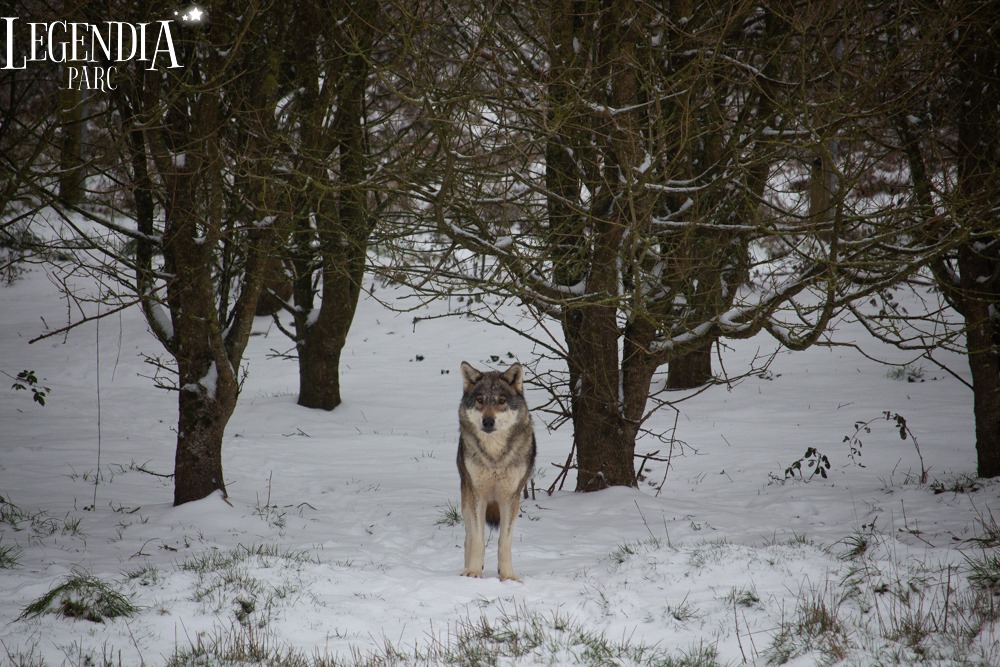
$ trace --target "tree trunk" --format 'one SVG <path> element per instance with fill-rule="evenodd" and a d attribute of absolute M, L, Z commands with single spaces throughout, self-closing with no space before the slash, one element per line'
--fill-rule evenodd
<path fill-rule="evenodd" d="M 175 458 L 174 506 L 204 498 L 217 491 L 226 494 L 222 463 L 222 450 L 224 430 L 236 404 L 235 392 L 227 391 L 228 396 L 219 396 L 217 387 L 217 394 L 214 398 L 207 396 L 205 391 L 182 390 L 180 394 L 177 444 Z"/>
<path fill-rule="evenodd" d="M 355 314 L 361 291 L 365 268 L 367 240 L 369 232 L 366 211 L 358 210 L 348 232 L 333 233 L 331 229 L 321 236 L 328 239 L 324 243 L 322 302 L 314 322 L 304 321 L 297 325 L 300 383 L 298 404 L 303 407 L 332 410 L 342 402 L 339 372 L 341 355 Z M 348 214 L 342 205 L 339 216 Z"/>
<path fill-rule="evenodd" d="M 177 443 L 175 457 L 174 504 L 178 505 L 203 498 L 217 491 L 225 492 L 222 464 L 223 433 L 236 404 L 238 385 L 232 363 L 225 347 L 215 304 L 210 244 L 200 242 L 198 233 L 199 203 L 193 173 L 176 177 L 175 197 L 167 211 L 164 239 L 164 256 L 176 275 L 167 288 L 167 302 L 171 313 L 173 330 L 172 351 L 177 360 L 179 386 Z"/>
<path fill-rule="evenodd" d="M 965 300 L 966 340 L 969 367 L 972 375 L 978 475 L 985 478 L 1000 476 L 1000 356 L 997 351 L 1000 334 L 995 319 L 991 318 L 990 308 L 1000 304 L 1000 295 L 994 295 L 992 301 L 970 297 L 966 295 Z M 964 283 L 967 274 L 971 283 L 976 276 L 989 275 L 981 272 L 990 268 L 988 260 L 975 256 L 975 251 L 967 246 L 960 251 L 959 264 Z"/>
<path fill-rule="evenodd" d="M 276 210 L 274 154 L 287 142 L 275 133 L 275 107 L 281 96 L 273 85 L 282 66 L 283 44 L 274 31 L 262 28 L 260 40 L 240 37 L 233 43 L 234 32 L 223 12 L 192 40 L 189 66 L 182 77 L 153 76 L 139 63 L 120 67 L 120 86 L 109 97 L 118 119 L 112 127 L 121 128 L 126 168 L 115 173 L 125 173 L 134 196 L 137 227 L 134 288 L 152 332 L 177 363 L 178 417 L 173 502 L 178 505 L 226 491 L 222 463 L 222 446 L 225 429 L 238 401 L 241 360 L 250 336 L 268 257 L 274 256 L 279 227 L 264 221 Z M 270 18 L 247 8 L 247 25 Z M 162 266 L 153 260 L 162 253 Z"/>
<path fill-rule="evenodd" d="M 291 279 L 285 272 L 282 260 L 278 257 L 271 257 L 265 264 L 262 282 L 262 292 L 255 311 L 256 316 L 271 316 L 282 311 L 293 295 L 293 287 Z"/>
<path fill-rule="evenodd" d="M 341 353 L 346 337 L 346 330 L 339 336 L 337 330 L 346 328 L 336 322 L 331 322 L 327 325 L 321 325 L 317 322 L 310 328 L 298 347 L 299 363 L 299 390 L 298 405 L 314 409 L 333 410 L 342 402 L 339 371 Z"/>
<path fill-rule="evenodd" d="M 573 423 L 578 469 L 576 491 L 596 491 L 612 486 L 635 486 L 634 454 L 635 446 L 634 431 L 626 428 L 619 397 L 618 338 L 614 318 L 614 307 L 590 305 L 580 309 L 571 319 L 576 323 L 566 334 L 568 349 L 568 363 L 575 368 L 576 386 L 572 388 Z"/>
<path fill-rule="evenodd" d="M 377 10 L 375 3 L 363 3 L 355 9 L 348 6 L 349 17 L 340 24 L 344 33 L 340 39 L 345 50 L 339 54 L 342 64 L 337 83 L 337 109 L 333 123 L 333 134 L 339 154 L 339 175 L 336 201 L 333 205 L 318 191 L 313 201 L 322 270 L 322 301 L 315 321 L 310 321 L 309 305 L 304 306 L 296 322 L 298 340 L 300 384 L 298 404 L 305 407 L 331 410 L 341 403 L 339 361 L 358 303 L 364 275 L 368 240 L 372 224 L 366 200 L 368 191 L 363 186 L 366 176 L 366 147 L 364 123 L 364 105 L 369 61 Z M 310 276 L 300 276 L 297 294 L 308 295 L 308 304 L 312 303 Z"/>
<path fill-rule="evenodd" d="M 996 170 L 1000 160 L 1000 58 L 991 19 L 981 19 L 964 25 L 958 61 L 962 93 L 957 110 L 958 129 L 957 156 L 958 194 L 957 209 L 962 217 L 961 223 L 974 236 L 959 248 L 958 263 L 960 278 L 960 309 L 966 323 L 966 345 L 973 382 L 978 474 L 982 477 L 1000 477 L 1000 257 L 998 228 L 1000 204 L 996 188 Z"/>
<path fill-rule="evenodd" d="M 634 462 L 635 441 L 623 427 L 621 416 L 616 409 L 596 397 L 592 391 L 580 394 L 580 406 L 574 426 L 574 436 L 576 444 L 578 469 L 576 491 L 581 492 L 597 491 L 613 486 L 637 486 Z"/>
<path fill-rule="evenodd" d="M 595 491 L 611 486 L 636 486 L 634 463 L 635 430 L 627 426 L 623 413 L 622 368 L 619 358 L 619 330 L 617 300 L 611 296 L 618 293 L 620 280 L 618 254 L 628 222 L 618 217 L 607 219 L 591 218 L 592 230 L 592 261 L 586 280 L 587 292 L 599 300 L 602 295 L 608 295 L 605 301 L 597 300 L 578 308 L 578 316 L 569 321 L 578 326 L 566 333 L 569 364 L 577 369 L 577 385 L 574 389 L 574 436 L 576 444 L 578 468 L 577 491 Z"/>
<path fill-rule="evenodd" d="M 82 200 L 83 195 L 85 172 L 82 152 L 85 127 L 83 116 L 83 94 L 80 90 L 64 89 L 59 92 L 60 121 L 59 199 L 67 205 L 76 205 Z"/>
<path fill-rule="evenodd" d="M 710 340 L 700 347 L 675 357 L 670 360 L 668 368 L 668 376 L 665 388 L 672 390 L 691 389 L 700 387 L 708 383 L 712 378 L 712 368 L 711 359 L 712 341 Z"/>

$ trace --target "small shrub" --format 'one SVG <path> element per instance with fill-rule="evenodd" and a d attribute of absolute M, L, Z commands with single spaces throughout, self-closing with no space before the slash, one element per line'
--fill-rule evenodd
<path fill-rule="evenodd" d="M 40 384 L 36 374 L 33 370 L 22 370 L 15 378 L 11 389 L 15 391 L 24 391 L 31 390 L 33 401 L 44 407 L 47 395 L 52 390 L 48 387 Z"/>
<path fill-rule="evenodd" d="M 964 555 L 969 568 L 968 581 L 973 587 L 995 593 L 1000 595 L 1000 554 L 988 552 L 985 548 L 979 557 Z"/>
<path fill-rule="evenodd" d="M 993 548 L 1000 547 L 1000 527 L 990 510 L 988 517 L 984 515 L 980 517 L 979 522 L 981 531 L 981 535 L 971 540 L 986 548 Z"/>
<path fill-rule="evenodd" d="M 35 617 L 49 613 L 103 623 L 106 618 L 114 618 L 133 615 L 139 610 L 127 597 L 108 583 L 83 571 L 78 571 L 35 601 L 28 605 L 18 619 Z"/>
<path fill-rule="evenodd" d="M 928 474 L 919 444 L 915 436 L 908 426 L 906 418 L 901 414 L 890 411 L 883 411 L 881 417 L 884 421 L 892 422 L 901 440 L 910 440 L 913 444 L 920 463 L 921 472 L 919 480 L 921 484 L 927 484 Z M 872 432 L 871 425 L 880 419 L 876 418 L 866 421 L 855 421 L 853 434 L 845 435 L 842 441 L 849 444 L 850 449 L 849 456 L 854 463 L 860 467 L 864 467 L 860 460 L 863 444 L 861 433 L 868 434 Z"/>
<path fill-rule="evenodd" d="M 935 494 L 940 494 L 948 492 L 956 494 L 972 493 L 982 489 L 982 483 L 974 475 L 965 474 L 942 480 L 936 479 L 928 485 Z"/>
<path fill-rule="evenodd" d="M 818 474 L 825 479 L 827 478 L 827 470 L 831 469 L 831 464 L 827 456 L 818 451 L 815 447 L 809 447 L 801 458 L 797 460 L 784 470 L 785 479 L 793 478 L 797 475 L 804 481 L 808 481 Z M 811 471 L 807 478 L 804 473 L 803 464 Z"/>
<path fill-rule="evenodd" d="M 18 525 L 20 522 L 27 518 L 26 513 L 21 510 L 17 505 L 0 496 L 0 523 L 5 523 L 9 525 L 15 530 L 19 530 Z"/>
<path fill-rule="evenodd" d="M 455 526 L 461 524 L 463 520 L 461 511 L 450 499 L 444 508 L 442 508 L 438 519 L 435 523 L 435 525 Z"/>
<path fill-rule="evenodd" d="M 795 619 L 781 627 L 767 653 L 768 664 L 784 664 L 797 657 L 813 652 L 817 652 L 832 663 L 843 660 L 847 655 L 849 647 L 847 629 L 840 619 L 840 603 L 833 591 L 821 592 L 814 591 L 800 598 Z"/>
<path fill-rule="evenodd" d="M 700 615 L 697 608 L 687 600 L 687 595 L 678 605 L 666 605 L 666 613 L 675 620 L 682 623 L 697 619 Z"/>
<path fill-rule="evenodd" d="M 838 556 L 841 560 L 848 561 L 856 560 L 864 556 L 875 543 L 877 535 L 875 532 L 875 521 L 870 524 L 865 524 L 860 528 L 856 528 L 854 534 L 844 538 L 842 542 L 847 548 L 843 553 Z"/>
<path fill-rule="evenodd" d="M 748 608 L 753 607 L 761 602 L 759 595 L 753 587 L 748 588 L 733 588 L 725 599 L 732 604 Z"/>
<path fill-rule="evenodd" d="M 660 548 L 659 541 L 651 537 L 640 540 L 624 542 L 611 551 L 609 556 L 616 565 L 622 565 L 633 556 Z"/>
<path fill-rule="evenodd" d="M 914 383 L 925 381 L 925 372 L 923 366 L 915 366 L 911 364 L 903 364 L 905 365 L 895 367 L 889 370 L 886 375 L 889 379 Z"/>
<path fill-rule="evenodd" d="M 20 565 L 20 559 L 21 551 L 15 546 L 5 546 L 0 543 L 0 569 L 12 569 Z"/>

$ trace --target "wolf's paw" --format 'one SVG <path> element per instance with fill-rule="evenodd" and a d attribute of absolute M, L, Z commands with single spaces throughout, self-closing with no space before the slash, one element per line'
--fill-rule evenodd
<path fill-rule="evenodd" d="M 466 569 L 461 572 L 461 576 L 476 578 L 482 578 L 482 569 L 477 570 L 473 569 Z"/>
<path fill-rule="evenodd" d="M 514 581 L 518 583 L 523 583 L 522 579 L 517 576 L 513 571 L 507 573 L 499 572 L 499 579 L 502 581 Z"/>

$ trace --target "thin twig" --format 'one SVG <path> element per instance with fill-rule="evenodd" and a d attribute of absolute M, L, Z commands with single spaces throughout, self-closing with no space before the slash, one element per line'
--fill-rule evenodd
<path fill-rule="evenodd" d="M 138 299 L 130 302 L 94 316 L 87 317 L 55 330 L 46 333 L 29 340 L 28 343 L 30 344 L 64 333 L 66 333 L 75 328 L 91 321 L 98 320 L 126 309 L 139 303 Z"/>
<path fill-rule="evenodd" d="M 141 465 L 137 465 L 135 468 L 137 471 L 157 477 L 168 479 L 174 477 L 174 473 L 168 474 L 158 473 L 150 470 Z"/>
<path fill-rule="evenodd" d="M 574 454 L 576 445 L 574 440 L 565 465 L 561 466 L 555 463 L 551 464 L 561 469 L 561 471 L 547 491 L 547 495 L 551 496 L 556 489 L 557 484 L 560 491 L 563 489 L 563 484 L 568 473 L 568 472 L 572 467 L 572 461 Z"/>
<path fill-rule="evenodd" d="M 738 644 L 743 660 L 743 664 L 747 664 L 748 661 L 740 638 L 736 595 L 734 595 L 733 598 L 734 620 L 735 624 L 735 632 Z"/>
<path fill-rule="evenodd" d="M 656 450 L 655 452 L 645 454 L 643 457 L 638 470 L 635 477 L 635 481 L 637 486 L 641 480 L 643 471 L 647 461 L 651 458 L 656 461 L 663 461 L 663 459 L 656 458 L 656 456 L 660 450 Z"/>

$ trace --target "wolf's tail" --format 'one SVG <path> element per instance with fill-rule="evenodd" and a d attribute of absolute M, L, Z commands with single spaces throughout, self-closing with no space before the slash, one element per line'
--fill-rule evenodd
<path fill-rule="evenodd" d="M 500 519 L 500 514 L 499 505 L 495 502 L 490 502 L 487 506 L 485 516 L 486 523 L 490 526 L 495 529 L 499 527 Z"/>

